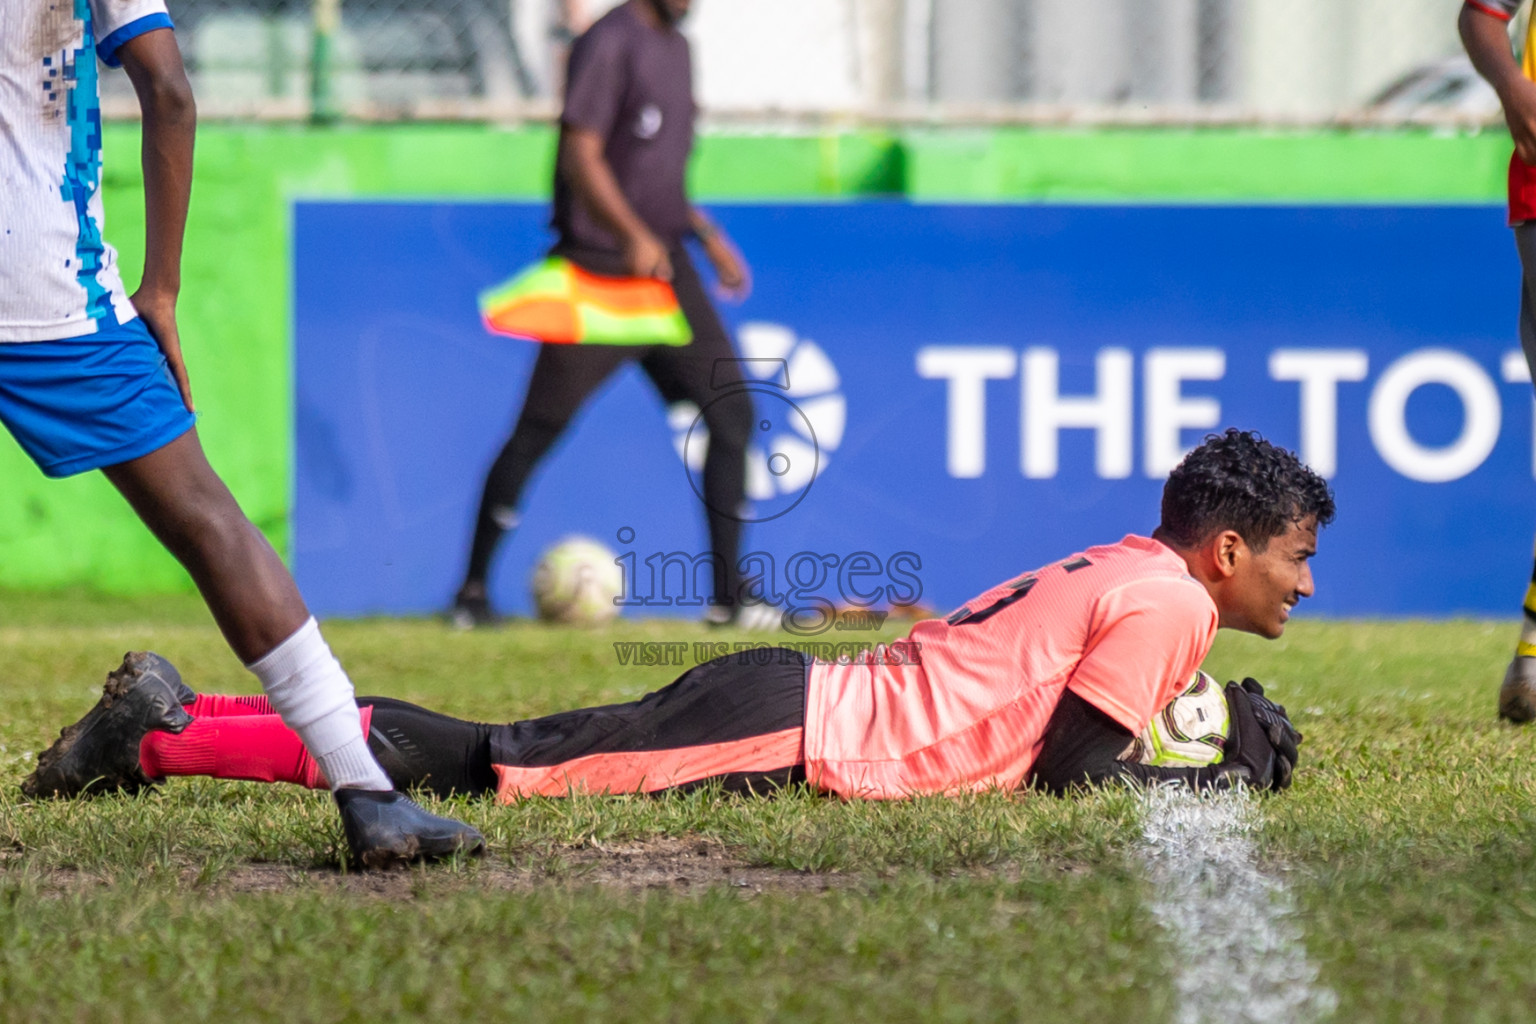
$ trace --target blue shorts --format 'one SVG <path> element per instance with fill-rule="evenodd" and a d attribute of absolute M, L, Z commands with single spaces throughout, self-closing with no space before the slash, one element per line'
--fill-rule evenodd
<path fill-rule="evenodd" d="M 194 427 L 195 417 L 187 410 L 165 359 L 141 318 L 102 329 L 93 335 L 55 341 L 0 343 L 0 420 L 47 477 L 63 477 L 131 460 L 159 449 Z"/>

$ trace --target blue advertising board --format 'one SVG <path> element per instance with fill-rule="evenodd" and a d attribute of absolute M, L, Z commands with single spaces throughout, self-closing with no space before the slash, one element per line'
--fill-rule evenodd
<path fill-rule="evenodd" d="M 1536 511 L 1532 391 L 1515 330 L 1520 268 L 1494 207 L 1165 207 L 921 205 L 875 202 L 828 205 L 729 205 L 714 211 L 751 262 L 756 285 L 746 302 L 720 306 L 745 357 L 761 431 L 749 460 L 750 505 L 742 545 L 783 594 L 821 592 L 851 604 L 912 600 L 944 610 L 1011 576 L 1089 545 L 1155 526 L 1161 478 L 1209 430 L 1240 425 L 1293 448 L 1332 481 L 1340 508 L 1316 559 L 1317 594 L 1300 615 L 1513 615 L 1524 590 Z M 488 334 L 478 319 L 477 293 L 539 257 L 550 242 L 542 203 L 300 203 L 294 213 L 296 443 L 293 560 L 303 590 L 319 614 L 420 613 L 445 608 L 461 575 L 484 474 L 513 426 L 537 346 Z M 703 444 L 690 409 L 667 409 L 633 365 L 606 383 L 529 483 L 519 528 L 494 565 L 492 596 L 506 611 L 527 611 L 530 568 L 542 549 L 570 533 L 597 537 L 624 560 L 642 615 L 700 615 L 678 557 L 707 551 L 696 476 Z"/>

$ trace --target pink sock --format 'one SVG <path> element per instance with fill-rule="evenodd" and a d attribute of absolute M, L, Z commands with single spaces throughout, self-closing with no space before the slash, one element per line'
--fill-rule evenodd
<path fill-rule="evenodd" d="M 152 778 L 197 775 L 236 780 L 291 783 L 314 789 L 329 788 L 321 772 L 294 732 L 275 714 L 238 714 L 196 719 L 180 735 L 157 730 L 147 733 L 140 744 L 141 769 Z M 369 730 L 372 708 L 360 708 L 364 736 Z"/>
<path fill-rule="evenodd" d="M 268 698 L 264 695 L 234 696 L 210 694 L 198 694 L 192 704 L 184 706 L 193 718 L 256 715 L 270 715 L 275 713 Z"/>

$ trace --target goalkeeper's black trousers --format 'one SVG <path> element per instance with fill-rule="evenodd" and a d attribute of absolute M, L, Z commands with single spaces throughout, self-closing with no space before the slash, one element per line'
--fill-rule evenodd
<path fill-rule="evenodd" d="M 368 745 L 398 789 L 422 789 L 439 795 L 497 793 L 501 798 L 578 793 L 653 792 L 715 783 L 730 791 L 761 791 L 803 780 L 803 736 L 808 658 L 787 648 L 766 648 L 729 655 L 698 665 L 662 689 L 631 702 L 574 710 L 503 725 L 468 722 L 390 698 L 359 698 L 358 705 L 372 708 Z"/>

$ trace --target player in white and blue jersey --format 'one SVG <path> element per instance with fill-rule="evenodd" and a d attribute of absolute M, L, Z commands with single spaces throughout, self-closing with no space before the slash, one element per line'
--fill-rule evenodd
<path fill-rule="evenodd" d="M 481 835 L 458 822 L 430 815 L 397 791 L 367 748 L 350 681 L 320 634 L 284 564 L 208 464 L 199 443 L 176 322 L 182 243 L 190 196 L 195 107 L 164 0 L 0 0 L 0 420 L 46 475 L 60 477 L 100 469 L 193 578 L 232 649 L 262 682 L 276 712 L 298 733 L 335 795 L 354 858 L 366 866 L 482 848 Z M 146 225 L 145 269 L 137 290 L 129 295 L 118 273 L 116 253 L 103 237 L 98 60 L 127 72 L 142 106 Z M 190 722 L 152 663 L 129 660 L 115 673 L 98 708 L 56 742 L 34 793 L 43 796 L 107 774 L 102 751 L 155 727 L 179 732 Z"/>

